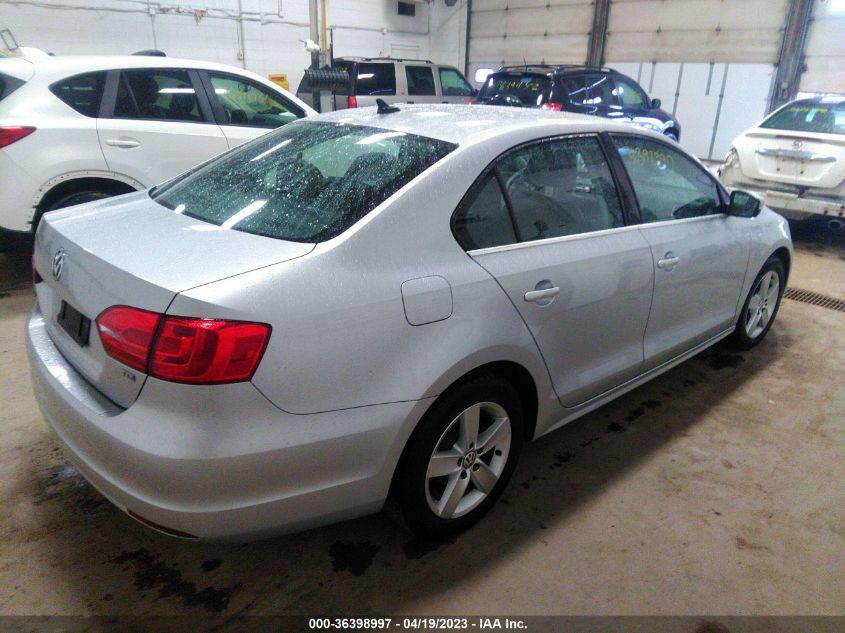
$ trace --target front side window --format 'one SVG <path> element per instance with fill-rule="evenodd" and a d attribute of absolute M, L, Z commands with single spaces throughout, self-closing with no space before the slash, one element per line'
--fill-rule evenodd
<path fill-rule="evenodd" d="M 453 225 L 456 238 L 466 251 L 510 244 L 517 241 L 511 216 L 495 173 L 489 173 L 477 188 L 469 201 L 461 206 L 454 216 Z"/>
<path fill-rule="evenodd" d="M 368 127 L 325 123 L 295 123 L 255 140 L 169 182 L 151 193 L 153 200 L 177 212 L 226 228 L 290 241 L 321 242 L 339 235 L 406 184 L 452 151 L 457 146 L 446 142 L 401 132 Z"/>
<path fill-rule="evenodd" d="M 447 67 L 440 67 L 439 72 L 442 94 L 444 97 L 455 96 L 472 96 L 473 90 L 469 83 L 464 78 L 456 69 Z"/>
<path fill-rule="evenodd" d="M 208 75 L 216 96 L 226 115 L 226 122 L 230 125 L 264 128 L 276 128 L 300 118 L 305 114 L 284 101 L 282 97 L 274 93 L 270 89 L 245 79 L 231 75 L 212 73 Z"/>
<path fill-rule="evenodd" d="M 845 134 L 845 102 L 815 102 L 808 99 L 790 104 L 774 113 L 759 126 L 763 128 L 808 132 L 839 134 Z"/>
<path fill-rule="evenodd" d="M 395 69 L 393 63 L 360 63 L 357 67 L 356 83 L 355 94 L 361 96 L 369 96 L 392 95 L 396 95 L 396 86 Z"/>
<path fill-rule="evenodd" d="M 516 151 L 500 160 L 497 166 L 511 203 L 518 236 L 522 242 L 590 232 L 624 226 L 622 210 L 613 180 L 597 138 L 593 137 L 574 137 L 541 142 Z"/>
<path fill-rule="evenodd" d="M 631 108 L 636 108 L 640 109 L 647 108 L 647 100 L 641 89 L 637 86 L 633 82 L 622 77 L 616 77 L 616 95 L 619 99 L 624 107 Z"/>
<path fill-rule="evenodd" d="M 627 171 L 639 203 L 642 219 L 646 223 L 711 215 L 721 212 L 721 202 L 718 188 L 714 181 L 704 169 L 682 153 L 662 143 L 642 138 L 626 136 L 614 136 L 614 141 Z"/>
<path fill-rule="evenodd" d="M 405 66 L 408 95 L 425 96 L 435 96 L 436 93 L 432 68 L 427 66 Z"/>
<path fill-rule="evenodd" d="M 187 71 L 163 69 L 164 70 L 135 70 L 121 71 L 115 104 L 114 117 L 122 119 L 166 120 L 170 121 L 203 122 L 204 120 L 195 91 Z"/>
<path fill-rule="evenodd" d="M 75 76 L 50 85 L 51 92 L 62 101 L 81 114 L 90 117 L 98 117 L 105 79 L 105 72 L 95 72 Z"/>

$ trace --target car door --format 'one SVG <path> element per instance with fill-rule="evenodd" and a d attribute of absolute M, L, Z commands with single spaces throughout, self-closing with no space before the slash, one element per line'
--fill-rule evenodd
<path fill-rule="evenodd" d="M 437 78 L 440 88 L 440 100 L 444 103 L 453 103 L 464 104 L 468 103 L 474 94 L 474 90 L 461 73 L 457 69 L 445 66 L 439 66 L 437 69 Z"/>
<path fill-rule="evenodd" d="M 473 259 L 496 279 L 522 317 L 539 347 L 562 406 L 574 407 L 638 375 L 643 361 L 642 343 L 651 301 L 653 274 L 649 245 L 636 226 L 626 226 L 618 194 L 597 135 L 582 135 L 544 140 L 524 146 L 501 157 L 454 215 L 454 231 Z"/>
<path fill-rule="evenodd" d="M 406 84 L 407 103 L 439 103 L 441 100 L 437 93 L 433 67 L 429 65 L 404 63 L 400 65 L 402 69 Z"/>
<path fill-rule="evenodd" d="M 747 219 L 728 216 L 723 212 L 726 201 L 720 187 L 706 169 L 677 149 L 659 140 L 630 135 L 613 135 L 613 141 L 618 150 L 638 202 L 642 219 L 640 231 L 650 245 L 654 264 L 654 296 L 644 340 L 645 369 L 656 367 L 733 327 L 748 263 L 750 243 Z"/>
<path fill-rule="evenodd" d="M 625 116 L 633 122 L 657 130 L 661 130 L 663 126 L 663 121 L 655 116 L 651 105 L 651 101 L 638 84 L 624 76 L 614 75 L 616 95 L 621 103 Z"/>
<path fill-rule="evenodd" d="M 167 68 L 163 69 L 131 69 L 109 72 L 104 99 L 108 104 L 105 116 L 98 119 L 97 126 L 100 145 L 110 170 L 130 176 L 147 186 L 158 184 L 228 149 L 228 145 L 222 131 L 213 119 L 210 107 L 199 85 L 199 79 L 195 71 L 182 69 Z"/>
<path fill-rule="evenodd" d="M 200 71 L 216 119 L 221 128 L 230 149 L 274 129 L 305 116 L 304 111 L 277 91 L 244 77 L 228 73 L 213 71 Z"/>

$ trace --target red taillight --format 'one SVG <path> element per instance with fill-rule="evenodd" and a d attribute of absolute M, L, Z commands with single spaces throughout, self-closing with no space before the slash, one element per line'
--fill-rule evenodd
<path fill-rule="evenodd" d="M 16 126 L 0 126 L 0 148 L 5 147 L 27 136 L 35 131 L 36 127 Z"/>
<path fill-rule="evenodd" d="M 554 111 L 561 111 L 563 107 L 562 103 L 549 102 L 544 103 L 541 107 L 543 110 Z"/>
<path fill-rule="evenodd" d="M 152 343 L 162 317 L 160 314 L 125 306 L 117 306 L 106 309 L 96 320 L 97 326 L 104 349 L 113 358 L 139 371 L 146 372 L 148 360 Z"/>
<path fill-rule="evenodd" d="M 124 306 L 115 306 L 104 311 L 96 320 L 105 351 L 117 360 L 157 378 L 175 382 L 195 384 L 219 384 L 249 380 L 257 368 L 268 342 L 271 330 L 269 325 L 249 322 L 167 316 Z"/>
<path fill-rule="evenodd" d="M 36 255 L 35 250 L 33 250 L 31 262 L 31 266 L 32 280 L 33 286 L 43 281 L 43 279 L 37 270 L 35 265 Z"/>
<path fill-rule="evenodd" d="M 472 98 L 471 100 L 470 98 L 469 104 L 472 105 L 476 104 L 476 99 Z"/>
<path fill-rule="evenodd" d="M 347 108 L 356 108 L 358 107 L 357 100 L 356 96 L 352 95 L 347 96 Z"/>

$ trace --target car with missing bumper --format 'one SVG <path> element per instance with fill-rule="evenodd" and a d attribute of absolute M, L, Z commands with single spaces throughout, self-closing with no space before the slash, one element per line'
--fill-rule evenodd
<path fill-rule="evenodd" d="M 336 112 L 292 123 L 155 188 L 45 215 L 36 235 L 34 263 L 36 301 L 26 336 L 38 403 L 69 457 L 101 492 L 135 519 L 171 535 L 212 539 L 258 537 L 377 512 L 391 496 L 414 531 L 432 537 L 465 529 L 482 517 L 503 491 L 526 441 L 544 435 L 647 381 L 726 337 L 745 349 L 760 343 L 773 323 L 793 258 L 787 221 L 739 190 L 729 194 L 699 162 L 663 136 L 592 117 L 495 107 L 382 106 Z"/>
<path fill-rule="evenodd" d="M 845 225 L 845 96 L 820 96 L 789 102 L 735 139 L 720 169 L 720 179 L 728 188 L 740 188 L 757 194 L 771 208 L 792 220 L 803 220 L 828 216 L 832 225 L 840 228 Z"/>

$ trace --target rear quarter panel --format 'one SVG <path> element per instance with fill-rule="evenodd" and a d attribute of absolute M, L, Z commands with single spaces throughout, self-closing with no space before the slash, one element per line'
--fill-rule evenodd
<path fill-rule="evenodd" d="M 311 254 L 290 262 L 190 290 L 177 296 L 168 312 L 266 321 L 274 326 L 270 342 L 253 382 L 279 408 L 292 413 L 311 413 L 383 403 L 416 400 L 438 395 L 457 379 L 478 366 L 495 361 L 508 360 L 519 363 L 531 373 L 538 387 L 541 415 L 554 415 L 558 409 L 546 370 L 530 334 L 500 286 L 455 243 L 449 224 L 450 215 L 476 176 L 495 154 L 456 151 L 440 163 L 436 170 L 411 183 L 343 235 L 319 245 Z M 407 280 L 436 275 L 446 279 L 451 287 L 454 309 L 448 319 L 413 327 L 405 317 L 400 286 Z"/>

